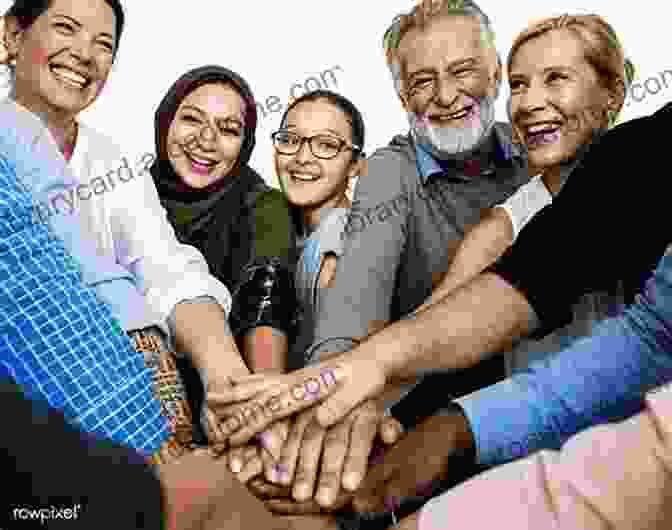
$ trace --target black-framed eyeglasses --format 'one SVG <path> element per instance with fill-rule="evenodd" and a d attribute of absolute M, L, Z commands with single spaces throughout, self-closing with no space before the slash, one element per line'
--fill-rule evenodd
<path fill-rule="evenodd" d="M 345 141 L 336 137 L 322 134 L 309 137 L 303 137 L 297 134 L 287 131 L 280 130 L 271 135 L 274 147 L 278 153 L 285 155 L 293 155 L 299 152 L 306 140 L 309 144 L 311 153 L 316 157 L 322 159 L 332 159 L 345 149 L 349 149 L 357 152 L 361 152 L 361 147 L 354 145 L 350 145 Z"/>

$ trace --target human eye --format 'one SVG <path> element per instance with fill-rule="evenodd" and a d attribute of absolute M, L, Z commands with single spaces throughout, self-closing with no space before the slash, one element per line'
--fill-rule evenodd
<path fill-rule="evenodd" d="M 547 76 L 547 82 L 551 83 L 555 83 L 563 81 L 569 79 L 569 76 L 563 73 L 559 72 L 550 72 Z"/>
<path fill-rule="evenodd" d="M 75 31 L 74 25 L 72 23 L 61 21 L 60 21 L 53 24 L 54 28 L 55 28 L 61 33 L 67 35 L 72 35 Z"/>

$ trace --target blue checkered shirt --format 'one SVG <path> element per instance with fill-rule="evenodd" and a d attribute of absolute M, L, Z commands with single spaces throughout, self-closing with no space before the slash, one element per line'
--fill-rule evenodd
<path fill-rule="evenodd" d="M 67 251 L 62 241 L 54 236 L 49 226 L 36 215 L 36 204 L 12 162 L 0 155 L 0 373 L 6 372 L 20 385 L 29 398 L 47 401 L 51 407 L 61 410 L 67 419 L 85 431 L 103 436 L 148 454 L 154 453 L 169 436 L 167 421 L 161 414 L 159 402 L 153 397 L 151 373 L 144 363 L 143 354 L 136 352 L 127 336 L 113 317 L 110 308 L 98 299 L 94 289 L 83 284 L 80 267 Z"/>

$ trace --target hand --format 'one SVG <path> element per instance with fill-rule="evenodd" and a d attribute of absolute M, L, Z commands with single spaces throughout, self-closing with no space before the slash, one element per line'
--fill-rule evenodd
<path fill-rule="evenodd" d="M 288 487 L 295 480 L 290 494 L 298 503 L 277 503 L 268 506 L 275 511 L 286 513 L 317 513 L 306 509 L 312 505 L 314 510 L 334 510 L 340 508 L 350 497 L 346 492 L 356 490 L 366 473 L 377 434 L 386 446 L 395 443 L 401 435 L 402 427 L 394 418 L 386 417 L 379 402 L 371 400 L 358 407 L 341 422 L 327 430 L 314 421 L 314 410 L 310 409 L 297 415 L 288 439 L 283 449 L 278 467 L 283 471 L 280 482 Z"/>
<path fill-rule="evenodd" d="M 319 404 L 316 410 L 315 418 L 322 427 L 329 427 L 342 419 L 355 407 L 364 401 L 377 395 L 383 390 L 387 377 L 384 367 L 374 358 L 356 358 L 347 354 L 283 376 L 266 376 L 254 375 L 234 379 L 232 387 L 220 392 L 208 393 L 208 401 L 219 416 L 224 408 L 229 419 L 221 426 L 233 446 L 246 442 L 273 422 Z M 231 408 L 232 404 L 249 400 L 246 404 Z"/>
<path fill-rule="evenodd" d="M 290 523 L 272 515 L 264 508 L 263 503 L 250 494 L 244 486 L 240 484 L 228 470 L 228 462 L 214 459 L 204 450 L 191 452 L 173 463 L 157 466 L 157 471 L 162 487 L 167 530 L 174 530 L 193 528 L 200 528 L 204 530 L 212 530 L 222 528 L 262 528 L 272 530 L 290 530 Z"/>
<path fill-rule="evenodd" d="M 417 495 L 424 496 L 430 493 L 429 488 L 434 481 L 444 479 L 454 470 L 450 468 L 449 459 L 452 454 L 473 449 L 474 441 L 467 419 L 462 412 L 455 411 L 440 413 L 427 419 L 406 435 L 384 455 L 380 463 L 371 467 L 368 474 L 352 502 L 356 511 L 364 513 L 378 513 L 396 509 L 403 498 Z M 464 462 L 472 466 L 474 462 Z"/>

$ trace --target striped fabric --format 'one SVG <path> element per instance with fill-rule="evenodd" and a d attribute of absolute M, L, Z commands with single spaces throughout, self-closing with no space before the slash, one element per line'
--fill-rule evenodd
<path fill-rule="evenodd" d="M 94 289 L 83 285 L 79 266 L 68 253 L 63 244 L 37 216 L 34 200 L 17 175 L 16 167 L 7 159 L 0 156 L 0 373 L 8 372 L 30 398 L 47 401 L 50 406 L 62 410 L 67 419 L 86 431 L 101 435 L 148 454 L 154 454 L 169 436 L 167 421 L 161 414 L 160 403 L 153 397 L 151 372 L 144 364 L 143 354 L 132 347 L 131 342 L 112 315 L 110 308 L 97 298 Z"/>

